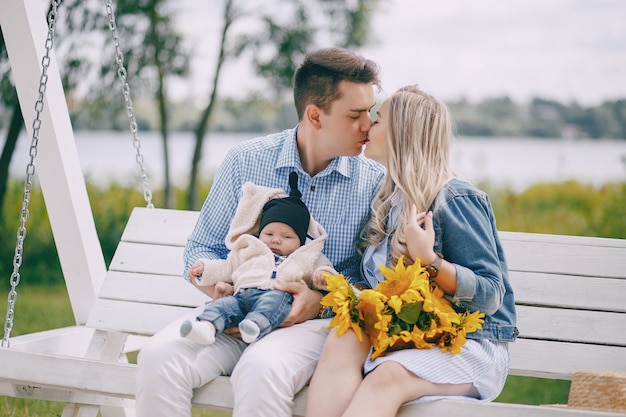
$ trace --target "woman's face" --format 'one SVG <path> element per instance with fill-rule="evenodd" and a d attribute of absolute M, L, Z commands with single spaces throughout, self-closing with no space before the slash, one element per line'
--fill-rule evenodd
<path fill-rule="evenodd" d="M 387 166 L 387 153 L 386 149 L 388 116 L 389 112 L 389 98 L 383 102 L 376 114 L 376 119 L 369 131 L 368 137 L 369 141 L 366 145 L 364 152 L 365 156 Z"/>

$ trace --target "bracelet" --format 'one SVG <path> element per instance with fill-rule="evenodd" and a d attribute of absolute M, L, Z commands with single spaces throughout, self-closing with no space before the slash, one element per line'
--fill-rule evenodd
<path fill-rule="evenodd" d="M 319 310 L 318 313 L 317 317 L 318 319 L 322 319 L 324 317 L 322 317 L 325 310 L 326 310 L 326 306 L 324 306 L 322 305 Z"/>
<path fill-rule="evenodd" d="M 431 264 L 425 265 L 423 267 L 429 275 L 430 279 L 434 279 L 437 277 L 438 273 L 441 268 L 441 265 L 443 260 L 443 256 L 439 253 L 435 252 L 436 256 L 434 260 Z"/>

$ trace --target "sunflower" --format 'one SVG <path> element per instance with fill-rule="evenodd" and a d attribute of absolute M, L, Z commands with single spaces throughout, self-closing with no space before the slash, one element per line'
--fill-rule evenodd
<path fill-rule="evenodd" d="M 349 284 L 343 275 L 325 275 L 329 292 L 320 303 L 325 306 L 331 306 L 335 316 L 329 326 L 337 328 L 337 335 L 341 336 L 351 328 L 361 342 L 363 330 L 372 344 L 371 360 L 390 351 L 409 348 L 428 349 L 438 346 L 444 352 L 459 353 L 466 340 L 466 335 L 481 328 L 484 321 L 484 314 L 478 311 L 458 313 L 444 296 L 444 292 L 433 282 L 418 260 L 413 264 L 406 267 L 402 256 L 393 270 L 380 264 L 380 269 L 385 279 L 379 283 L 375 289 L 358 290 Z"/>
<path fill-rule="evenodd" d="M 342 274 L 332 275 L 328 274 L 324 274 L 325 276 L 329 293 L 324 296 L 320 302 L 324 306 L 330 306 L 335 314 L 329 325 L 331 327 L 337 327 L 337 335 L 341 336 L 350 328 L 354 331 L 360 342 L 362 339 L 360 323 L 361 321 L 356 310 L 356 305 L 358 302 L 358 296 L 359 290 L 350 285 Z"/>

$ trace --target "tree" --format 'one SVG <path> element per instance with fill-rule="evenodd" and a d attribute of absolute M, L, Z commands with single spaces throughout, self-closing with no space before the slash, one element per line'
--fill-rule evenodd
<path fill-rule="evenodd" d="M 169 132 L 166 81 L 169 77 L 186 75 L 188 68 L 188 55 L 182 46 L 182 36 L 174 30 L 171 19 L 176 2 L 165 0 L 116 0 L 115 22 L 119 35 L 119 44 L 127 75 L 135 90 L 147 89 L 158 102 L 159 126 L 163 142 L 165 178 L 164 197 L 166 206 L 170 205 L 171 191 L 169 168 L 168 137 Z M 117 88 L 119 71 L 115 64 L 116 52 L 113 46 L 104 44 L 109 36 L 110 21 L 100 0 L 65 0 L 59 5 L 55 37 L 56 56 L 60 63 L 63 85 L 69 101 L 81 103 L 87 101 L 106 103 L 103 110 L 111 113 L 111 107 L 121 111 L 125 104 L 120 99 L 121 89 Z M 13 110 L 13 116 L 10 125 L 0 163 L 0 202 L 8 177 L 8 168 L 22 124 L 13 84 L 7 75 L 11 69 L 6 64 L 4 41 L 0 45 L 0 92 L 3 102 Z M 101 57 L 94 57 L 93 50 L 110 47 L 110 53 L 103 54 L 103 62 L 96 62 Z M 73 93 L 78 86 L 88 91 L 87 96 L 78 96 L 72 101 Z M 113 3 L 107 0 L 107 4 L 113 10 Z M 131 91 L 127 90 L 124 94 L 130 96 Z"/>
<path fill-rule="evenodd" d="M 202 112 L 199 120 L 194 130 L 196 140 L 192 157 L 189 185 L 187 193 L 187 206 L 192 210 L 196 205 L 197 183 L 198 169 L 201 157 L 204 139 L 206 133 L 209 125 L 209 121 L 215 107 L 218 89 L 217 88 L 222 68 L 228 54 L 226 45 L 226 41 L 232 23 L 236 20 L 237 16 L 236 12 L 233 7 L 233 0 L 226 0 L 223 13 L 223 24 L 221 34 L 219 52 L 215 67 L 210 98 L 208 103 Z"/>
<path fill-rule="evenodd" d="M 11 114 L 0 159 L 0 211 L 2 208 L 8 184 L 10 162 L 14 153 L 19 135 L 24 125 L 16 90 L 8 75 L 10 71 L 4 39 L 0 28 L 0 101 L 10 110 Z"/>
<path fill-rule="evenodd" d="M 220 40 L 219 54 L 215 64 L 212 87 L 209 100 L 201 115 L 195 130 L 195 146 L 192 160 L 186 205 L 191 209 L 197 208 L 197 177 L 204 139 L 209 128 L 218 95 L 219 78 L 226 62 L 244 57 L 246 52 L 251 52 L 253 64 L 261 76 L 265 78 L 270 85 L 270 90 L 276 100 L 281 100 L 285 91 L 292 87 L 293 75 L 296 65 L 308 51 L 321 42 L 319 37 L 323 35 L 337 45 L 347 47 L 359 47 L 367 42 L 371 14 L 377 5 L 378 0 L 359 0 L 351 2 L 340 0 L 322 0 L 312 1 L 302 0 L 253 2 L 238 2 L 234 0 L 225 0 L 222 17 L 223 23 Z M 233 35 L 235 25 L 238 21 L 245 22 L 246 28 L 239 26 L 237 36 Z M 256 20 L 260 25 L 251 24 L 250 20 Z"/>
<path fill-rule="evenodd" d="M 182 36 L 176 32 L 172 23 L 173 9 L 167 9 L 170 5 L 174 8 L 174 2 L 166 0 L 144 0 L 139 2 L 132 0 L 118 0 L 118 20 L 125 23 L 126 31 L 132 41 L 128 56 L 129 62 L 136 59 L 137 75 L 151 79 L 149 83 L 154 91 L 158 105 L 159 127 L 162 139 L 164 162 L 164 207 L 171 207 L 173 203 L 172 199 L 168 142 L 169 129 L 168 102 L 166 87 L 166 77 L 186 75 L 189 69 L 189 57 L 182 45 Z"/>
<path fill-rule="evenodd" d="M 6 134 L 5 140 L 0 157 L 0 211 L 4 206 L 4 198 L 6 194 L 9 178 L 9 170 L 11 161 L 16 148 L 19 136 L 24 126 L 24 121 L 16 89 L 10 76 L 11 70 L 6 46 L 2 32 L 0 27 L 0 102 L 10 109 L 9 125 Z M 45 15 L 50 16 L 50 7 Z"/>
<path fill-rule="evenodd" d="M 182 45 L 182 36 L 175 30 L 172 20 L 174 14 L 175 2 L 168 0 L 117 0 L 115 14 L 116 27 L 119 34 L 118 40 L 128 77 L 134 92 L 141 91 L 155 97 L 158 108 L 159 131 L 161 135 L 164 163 L 164 207 L 170 207 L 172 203 L 168 139 L 169 135 L 169 102 L 167 92 L 167 79 L 171 77 L 181 77 L 187 74 L 189 69 L 189 55 Z M 115 54 L 111 45 L 111 54 L 104 54 L 105 59 L 100 63 L 100 71 L 99 84 L 92 89 L 92 97 L 110 97 L 112 93 L 120 90 L 113 87 L 118 83 L 119 69 L 110 63 Z M 89 9 L 86 1 L 72 0 L 74 6 L 82 5 L 82 13 L 89 17 L 78 20 L 69 18 L 70 22 L 79 22 L 78 26 L 74 27 L 75 31 L 93 32 L 106 34 L 102 12 Z M 84 47 L 84 38 L 74 37 L 74 43 Z M 110 102 L 117 102 L 111 98 Z"/>

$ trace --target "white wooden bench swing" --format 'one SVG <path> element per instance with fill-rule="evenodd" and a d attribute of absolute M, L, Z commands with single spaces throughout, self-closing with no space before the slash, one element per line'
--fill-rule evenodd
<path fill-rule="evenodd" d="M 32 126 L 26 125 L 36 147 L 40 133 L 38 172 L 75 320 L 75 326 L 9 338 L 12 325 L 19 270 L 12 275 L 5 333 L 0 350 L 0 395 L 67 403 L 62 417 L 79 416 L 126 417 L 134 416 L 135 366 L 127 362 L 125 353 L 138 350 L 144 340 L 188 309 L 203 303 L 207 298 L 181 279 L 183 247 L 197 217 L 197 212 L 148 208 L 134 208 L 108 271 L 102 255 L 75 146 L 72 130 L 52 47 L 53 24 L 48 29 L 39 0 L 0 0 L 0 20 L 25 120 L 35 120 Z M 516 297 L 519 319 L 520 339 L 511 345 L 511 375 L 573 380 L 567 406 L 542 406 L 450 400 L 402 407 L 398 416 L 626 416 L 626 240 L 523 233 L 501 232 Z M 194 405 L 217 409 L 232 409 L 232 391 L 227 377 L 221 377 L 195 392 Z M 303 416 L 307 389 L 296 396 L 293 415 Z M 148 207 L 152 199 L 144 187 Z M 107 1 L 107 10 L 112 18 L 111 4 Z M 26 222 L 22 211 L 21 229 Z M 31 149 L 30 173 L 34 156 Z"/>

